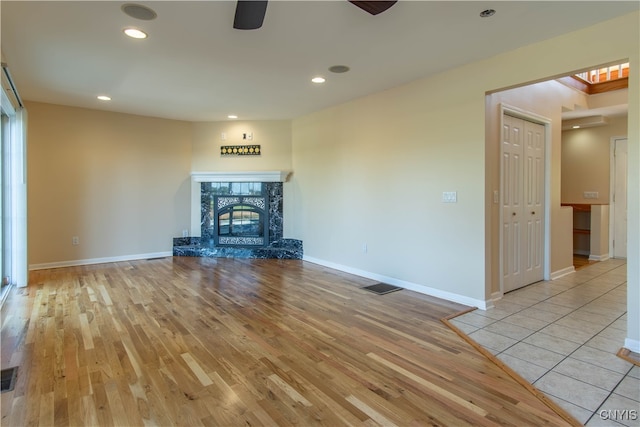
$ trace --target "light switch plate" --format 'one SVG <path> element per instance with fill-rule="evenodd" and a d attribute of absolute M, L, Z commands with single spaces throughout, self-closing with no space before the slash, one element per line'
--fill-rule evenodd
<path fill-rule="evenodd" d="M 457 192 L 443 192 L 442 195 L 442 199 L 443 203 L 457 203 Z"/>
<path fill-rule="evenodd" d="M 588 199 L 596 199 L 599 197 L 599 193 L 598 192 L 590 191 L 586 191 L 584 192 L 583 193 L 583 198 Z"/>

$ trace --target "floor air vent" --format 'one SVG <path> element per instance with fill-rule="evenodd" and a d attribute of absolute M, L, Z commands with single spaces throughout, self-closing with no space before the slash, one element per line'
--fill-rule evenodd
<path fill-rule="evenodd" d="M 1 370 L 1 391 L 2 393 L 14 390 L 17 374 L 18 367 L 8 368 L 10 369 Z"/>
<path fill-rule="evenodd" d="M 383 295 L 392 292 L 397 291 L 402 289 L 403 288 L 383 283 L 380 283 L 376 284 L 363 287 L 362 289 L 375 293 L 379 295 Z"/>

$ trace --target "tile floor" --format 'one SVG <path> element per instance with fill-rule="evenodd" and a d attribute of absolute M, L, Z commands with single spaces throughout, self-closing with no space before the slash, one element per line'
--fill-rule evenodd
<path fill-rule="evenodd" d="M 452 323 L 526 379 L 584 424 L 588 426 L 640 426 L 640 368 L 616 356 L 625 339 L 626 331 L 626 264 L 624 260 L 608 260 L 587 266 L 571 274 L 552 281 L 543 281 L 509 293 L 496 303 L 496 307 L 486 311 L 476 310 L 454 318 Z"/>

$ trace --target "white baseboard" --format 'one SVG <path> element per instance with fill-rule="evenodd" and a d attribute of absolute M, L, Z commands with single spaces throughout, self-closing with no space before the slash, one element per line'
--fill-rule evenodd
<path fill-rule="evenodd" d="M 501 291 L 499 291 L 491 294 L 491 301 L 493 306 L 493 303 L 502 299 L 504 295 L 505 294 Z"/>
<path fill-rule="evenodd" d="M 303 260 L 337 270 L 358 276 L 382 282 L 420 293 L 472 307 L 476 307 L 483 310 L 493 308 L 493 300 L 485 301 L 425 286 L 395 278 L 382 275 L 366 271 L 307 256 L 303 256 Z"/>
<path fill-rule="evenodd" d="M 590 254 L 588 259 L 591 261 L 605 261 L 609 259 L 611 259 L 610 258 L 609 254 L 597 255 L 592 255 Z"/>
<path fill-rule="evenodd" d="M 168 252 L 161 252 L 141 254 L 137 254 L 113 257 L 86 259 L 65 261 L 49 263 L 35 264 L 29 264 L 29 270 L 37 270 L 57 268 L 106 263 L 129 261 L 154 258 L 168 257 L 174 254 L 170 251 Z"/>
<path fill-rule="evenodd" d="M 635 353 L 640 353 L 640 340 L 634 340 L 629 338 L 625 338 L 625 340 L 624 347 L 629 350 Z"/>
<path fill-rule="evenodd" d="M 8 296 L 11 291 L 12 287 L 15 286 L 14 284 L 10 283 L 11 284 L 7 285 L 0 295 L 0 308 L 3 306 Z"/>
<path fill-rule="evenodd" d="M 571 266 L 551 273 L 550 277 L 551 281 L 567 275 L 575 272 L 575 266 Z"/>

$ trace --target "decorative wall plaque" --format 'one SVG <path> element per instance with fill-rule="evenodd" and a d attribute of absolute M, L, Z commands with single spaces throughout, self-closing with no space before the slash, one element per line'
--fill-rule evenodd
<path fill-rule="evenodd" d="M 235 156 L 256 155 L 260 155 L 261 153 L 260 145 L 237 145 L 233 146 L 221 146 L 221 156 Z"/>

